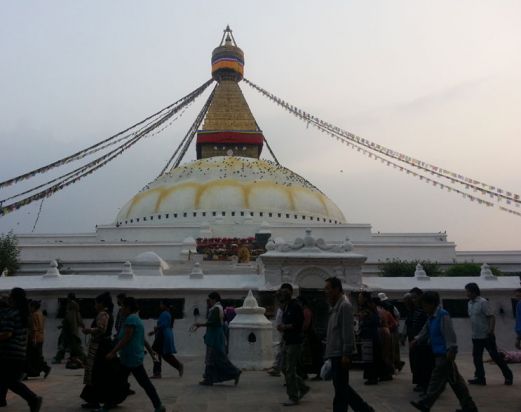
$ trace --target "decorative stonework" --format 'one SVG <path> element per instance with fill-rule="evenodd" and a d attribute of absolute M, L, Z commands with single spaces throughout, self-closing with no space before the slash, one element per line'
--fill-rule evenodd
<path fill-rule="evenodd" d="M 361 285 L 361 267 L 366 257 L 352 252 L 353 246 L 349 239 L 340 244 L 329 244 L 322 239 L 314 239 L 311 229 L 306 229 L 306 234 L 304 238 L 297 238 L 291 244 L 280 238 L 267 244 L 267 253 L 260 256 L 263 263 L 267 289 L 277 289 L 281 283 L 292 283 L 295 287 L 314 288 L 323 288 L 324 280 L 330 277 L 335 276 L 341 279 L 348 289 L 358 289 Z"/>
<path fill-rule="evenodd" d="M 342 253 L 351 252 L 353 248 L 353 245 L 347 236 L 346 239 L 342 244 L 327 245 L 323 238 L 316 239 L 312 237 L 312 230 L 308 228 L 305 232 L 307 233 L 304 238 L 298 238 L 294 240 L 293 244 L 289 244 L 282 240 L 276 243 L 272 240 L 267 243 L 266 248 L 269 251 L 274 251 L 286 253 L 298 251 L 302 253 L 316 252 L 318 253 L 323 252 Z"/>
<path fill-rule="evenodd" d="M 313 266 L 309 267 L 306 267 L 297 271 L 295 275 L 295 283 L 301 287 L 308 288 L 322 288 L 326 279 L 332 276 L 336 276 L 342 279 L 342 276 L 337 276 L 337 274 L 333 272 L 329 272 L 317 266 Z"/>

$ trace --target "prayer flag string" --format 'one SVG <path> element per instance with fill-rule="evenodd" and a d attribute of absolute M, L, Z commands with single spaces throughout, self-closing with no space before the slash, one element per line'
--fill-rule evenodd
<path fill-rule="evenodd" d="M 142 128 L 136 135 L 108 153 L 88 163 L 79 168 L 60 177 L 30 190 L 25 192 L 31 192 L 43 186 L 46 186 L 53 182 L 59 181 L 52 186 L 25 198 L 2 207 L 2 200 L 0 203 L 0 217 L 30 204 L 35 201 L 49 197 L 58 191 L 76 182 L 97 170 L 118 156 L 136 143 L 148 134 L 165 123 L 186 106 L 198 97 L 211 82 L 208 82 L 204 88 L 199 88 L 188 96 L 190 97 L 172 108 L 146 127 Z"/>
<path fill-rule="evenodd" d="M 389 160 L 393 159 L 436 176 L 449 180 L 451 184 L 459 184 L 464 186 L 466 190 L 471 189 L 483 195 L 487 195 L 498 203 L 506 201 L 507 205 L 513 204 L 518 208 L 521 203 L 520 196 L 515 193 L 490 185 L 481 182 L 413 158 L 355 135 L 320 119 L 292 105 L 244 78 L 246 84 L 297 117 L 306 122 L 307 127 L 312 126 L 368 156 L 416 177 L 423 181 L 441 189 L 446 189 L 450 192 L 458 193 L 468 200 L 487 206 L 494 206 L 494 203 L 475 196 L 449 185 L 415 172 L 402 165 Z M 500 210 L 516 215 L 521 216 L 520 212 L 502 206 L 498 206 Z"/>
<path fill-rule="evenodd" d="M 214 81 L 211 79 L 187 95 L 166 107 L 122 131 L 91 146 L 77 152 L 71 155 L 34 170 L 4 181 L 0 182 L 0 188 L 10 186 L 24 180 L 30 179 L 38 174 L 45 173 L 54 168 L 59 167 L 104 149 L 123 140 L 130 139 L 139 133 L 139 130 L 132 133 L 128 133 L 137 127 L 144 125 L 140 130 L 147 127 L 147 122 L 153 121 L 174 108 L 184 106 L 189 101 L 191 101 L 198 96 Z"/>

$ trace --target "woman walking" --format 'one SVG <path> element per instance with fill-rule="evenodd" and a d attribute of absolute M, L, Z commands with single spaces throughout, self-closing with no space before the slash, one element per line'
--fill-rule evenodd
<path fill-rule="evenodd" d="M 379 298 L 377 297 L 373 298 L 373 300 L 377 308 L 377 312 L 379 317 L 380 323 L 378 330 L 382 363 L 379 372 L 379 381 L 388 381 L 393 379 L 393 375 L 395 372 L 393 358 L 393 347 L 392 334 L 398 327 L 398 323 L 391 313 L 383 307 Z"/>
<path fill-rule="evenodd" d="M 0 400 L 4 403 L 6 392 L 10 390 L 25 399 L 29 406 L 31 412 L 36 412 L 40 411 L 42 403 L 42 397 L 38 396 L 29 389 L 21 380 L 26 367 L 26 358 L 28 338 L 28 320 L 29 318 L 28 307 L 25 290 L 18 288 L 12 289 L 8 299 L 9 309 L 3 310 L 0 320 Z"/>
<path fill-rule="evenodd" d="M 101 404 L 105 404 L 105 410 L 124 401 L 128 393 L 128 383 L 123 377 L 119 363 L 116 359 L 111 360 L 107 360 L 106 356 L 112 349 L 111 333 L 114 322 L 113 315 L 113 305 L 110 294 L 107 292 L 96 297 L 95 302 L 96 317 L 93 321 L 90 328 L 84 328 L 83 333 L 90 336 L 87 359 L 85 365 L 84 382 L 85 386 L 80 396 L 86 403 L 82 405 L 83 408 L 96 409 L 100 408 Z"/>
<path fill-rule="evenodd" d="M 118 336 L 118 343 L 106 357 L 109 360 L 114 359 L 119 351 L 121 361 L 125 378 L 132 374 L 138 383 L 145 391 L 152 403 L 154 407 L 155 412 L 166 412 L 165 408 L 162 404 L 155 388 L 147 375 L 143 365 L 145 348 L 145 335 L 143 322 L 138 315 L 138 306 L 136 300 L 131 297 L 126 297 L 123 301 L 122 309 L 125 320 L 122 328 Z"/>
<path fill-rule="evenodd" d="M 184 372 L 184 365 L 176 358 L 174 354 L 177 353 L 174 340 L 173 327 L 174 320 L 170 309 L 164 301 L 160 301 L 160 307 L 161 313 L 158 319 L 157 324 L 152 333 L 155 336 L 152 348 L 158 355 L 157 359 L 154 363 L 153 370 L 153 378 L 161 378 L 162 369 L 161 364 L 161 360 L 164 359 L 168 364 L 177 369 L 180 377 L 182 377 Z"/>
<path fill-rule="evenodd" d="M 193 327 L 196 329 L 200 327 L 206 327 L 207 329 L 203 339 L 206 346 L 205 369 L 203 380 L 199 384 L 209 386 L 223 381 L 234 380 L 235 386 L 239 382 L 241 371 L 230 362 L 226 354 L 225 343 L 225 336 L 223 327 L 224 321 L 224 311 L 220 302 L 221 300 L 220 296 L 217 292 L 213 292 L 208 295 L 209 312 L 206 323 L 195 323 Z"/>

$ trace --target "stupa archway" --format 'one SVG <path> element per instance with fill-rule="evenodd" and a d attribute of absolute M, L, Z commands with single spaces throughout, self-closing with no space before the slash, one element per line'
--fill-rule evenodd
<path fill-rule="evenodd" d="M 295 279 L 296 283 L 300 288 L 307 289 L 323 289 L 325 280 L 333 275 L 328 271 L 324 268 L 317 266 L 312 266 L 310 267 L 306 267 L 297 272 Z"/>

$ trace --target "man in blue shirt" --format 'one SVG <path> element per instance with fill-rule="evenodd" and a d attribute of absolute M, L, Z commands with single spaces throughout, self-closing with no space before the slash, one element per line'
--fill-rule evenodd
<path fill-rule="evenodd" d="M 417 409 L 423 412 L 429 412 L 434 403 L 444 390 L 448 382 L 460 402 L 461 408 L 456 411 L 461 412 L 477 412 L 478 410 L 470 395 L 467 387 L 455 364 L 455 359 L 458 349 L 456 336 L 449 313 L 440 306 L 440 298 L 438 293 L 430 291 L 424 293 L 421 298 L 421 303 L 423 308 L 429 317 L 422 330 L 411 343 L 413 347 L 417 342 L 430 341 L 431 347 L 435 358 L 435 362 L 425 397 L 418 401 L 412 401 L 411 404 Z"/>
<path fill-rule="evenodd" d="M 107 355 L 107 359 L 113 359 L 119 351 L 120 361 L 127 375 L 132 374 L 138 383 L 145 391 L 152 403 L 156 412 L 166 412 L 166 408 L 162 405 L 156 390 L 149 378 L 145 370 L 143 365 L 145 346 L 145 339 L 144 326 L 142 321 L 137 314 L 138 308 L 136 300 L 131 297 L 126 297 L 123 301 L 122 309 L 125 320 L 118 336 L 118 343 L 111 352 Z"/>
<path fill-rule="evenodd" d="M 517 301 L 516 308 L 516 320 L 515 324 L 516 340 L 515 346 L 517 349 L 521 349 L 521 288 L 515 291 Z"/>

